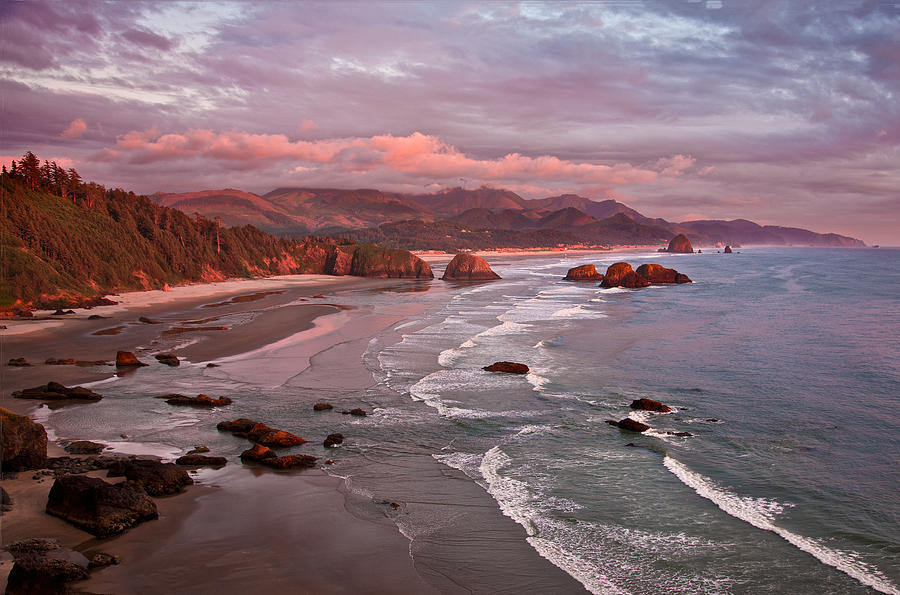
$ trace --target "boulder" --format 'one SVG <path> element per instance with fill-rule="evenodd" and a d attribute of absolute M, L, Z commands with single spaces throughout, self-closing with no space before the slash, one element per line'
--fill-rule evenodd
<path fill-rule="evenodd" d="M 117 484 L 112 484 L 98 478 L 93 478 L 80 475 L 66 475 L 56 479 L 50 491 L 46 508 L 48 514 L 59 517 L 73 525 L 99 537 L 106 537 L 118 534 L 141 522 L 158 518 L 156 505 L 141 485 L 130 481 Z"/>
<path fill-rule="evenodd" d="M 12 392 L 12 396 L 16 398 L 26 399 L 49 400 L 57 401 L 60 400 L 77 400 L 98 401 L 102 399 L 102 395 L 85 388 L 79 386 L 70 388 L 56 382 L 51 381 L 46 385 Z"/>
<path fill-rule="evenodd" d="M 650 426 L 629 418 L 626 418 L 619 421 L 611 420 L 607 420 L 606 423 L 620 428 L 621 429 L 633 432 L 644 432 L 650 429 Z"/>
<path fill-rule="evenodd" d="M 7 545 L 3 548 L 15 557 L 26 554 L 32 554 L 36 553 L 41 554 L 51 551 L 60 549 L 60 545 L 57 539 L 44 537 L 40 538 L 27 538 L 16 541 Z"/>
<path fill-rule="evenodd" d="M 198 445 L 186 453 L 187 455 L 203 453 L 206 453 L 210 451 L 209 447 L 208 447 L 204 445 Z"/>
<path fill-rule="evenodd" d="M 154 356 L 156 360 L 163 364 L 173 367 L 179 366 L 180 364 L 178 357 L 171 353 L 165 353 L 161 354 L 158 354 Z"/>
<path fill-rule="evenodd" d="M 125 463 L 124 476 L 131 482 L 141 485 L 149 495 L 154 496 L 170 495 L 181 492 L 184 486 L 194 483 L 185 470 L 173 463 L 163 463 L 159 461 L 138 459 Z M 110 475 L 116 475 L 116 470 L 110 470 Z"/>
<path fill-rule="evenodd" d="M 25 358 L 19 357 L 21 358 L 13 358 L 8 360 L 8 366 L 17 367 L 26 367 L 31 365 Z"/>
<path fill-rule="evenodd" d="M 200 454 L 187 454 L 176 459 L 175 462 L 177 465 L 197 467 L 203 466 L 220 467 L 227 464 L 227 460 L 225 457 L 207 456 Z"/>
<path fill-rule="evenodd" d="M 139 361 L 132 352 L 124 351 L 118 351 L 116 357 L 116 367 L 134 367 L 147 366 L 148 364 Z"/>
<path fill-rule="evenodd" d="M 677 234 L 670 242 L 666 250 L 667 252 L 674 253 L 693 253 L 693 248 L 691 243 L 685 234 Z"/>
<path fill-rule="evenodd" d="M 309 455 L 286 455 L 278 457 L 270 457 L 260 460 L 259 464 L 277 469 L 287 469 L 299 467 L 304 468 L 310 468 L 315 467 L 317 457 Z"/>
<path fill-rule="evenodd" d="M 672 411 L 672 408 L 658 401 L 646 398 L 642 398 L 633 401 L 630 406 L 633 409 L 658 412 L 661 413 L 667 413 Z"/>
<path fill-rule="evenodd" d="M 240 456 L 242 461 L 246 461 L 259 462 L 268 458 L 275 458 L 276 454 L 269 448 L 256 443 L 253 447 L 242 452 Z"/>
<path fill-rule="evenodd" d="M 54 358 L 52 357 L 45 360 L 45 365 L 74 365 L 76 362 L 76 360 L 72 358 Z"/>
<path fill-rule="evenodd" d="M 42 468 L 46 465 L 47 457 L 47 437 L 44 427 L 25 416 L 18 415 L 0 407 L 0 463 L 3 472 Z"/>
<path fill-rule="evenodd" d="M 247 437 L 247 433 L 258 423 L 254 421 L 246 418 L 239 418 L 232 421 L 222 421 L 217 424 L 217 430 L 231 433 L 243 437 Z"/>
<path fill-rule="evenodd" d="M 363 409 L 359 408 L 355 408 L 351 410 L 346 410 L 342 411 L 342 414 L 347 414 L 355 416 L 363 417 L 367 415 L 367 414 Z"/>
<path fill-rule="evenodd" d="M 519 363 L 506 361 L 501 361 L 482 368 L 483 370 L 491 372 L 500 372 L 516 374 L 526 374 L 530 371 L 527 365 Z"/>
<path fill-rule="evenodd" d="M 287 447 L 299 445 L 308 442 L 303 438 L 282 430 L 271 430 L 262 434 L 257 437 L 252 439 L 258 444 L 270 447 Z"/>
<path fill-rule="evenodd" d="M 488 280 L 500 279 L 499 275 L 494 272 L 483 258 L 470 254 L 457 254 L 448 264 L 441 279 L 444 280 L 458 280 L 465 281 Z"/>
<path fill-rule="evenodd" d="M 726 245 L 724 249 L 724 253 L 729 254 L 733 253 L 730 245 Z"/>
<path fill-rule="evenodd" d="M 190 397 L 179 394 L 168 394 L 156 398 L 165 398 L 167 404 L 174 405 L 209 408 L 228 405 L 233 402 L 230 398 L 223 396 L 216 398 L 209 397 L 208 395 L 200 394 L 195 397 Z"/>
<path fill-rule="evenodd" d="M 692 282 L 688 276 L 678 272 L 674 269 L 667 268 L 657 264 L 642 264 L 635 272 L 646 279 L 652 284 L 662 284 L 675 283 L 679 284 Z"/>
<path fill-rule="evenodd" d="M 603 279 L 603 275 L 598 272 L 593 264 L 587 264 L 569 269 L 563 280 L 572 281 L 599 281 Z"/>
<path fill-rule="evenodd" d="M 329 410 L 333 409 L 333 406 L 327 403 L 316 403 L 313 407 L 314 411 L 322 411 Z"/>
<path fill-rule="evenodd" d="M 70 582 L 87 579 L 89 575 L 87 568 L 73 561 L 49 556 L 42 553 L 28 553 L 17 556 L 7 579 L 6 595 L 31 595 L 65 593 L 70 592 L 65 585 Z"/>
<path fill-rule="evenodd" d="M 620 262 L 612 264 L 608 267 L 600 286 L 607 288 L 617 287 L 634 288 L 648 287 L 651 283 L 645 278 L 639 275 L 632 269 L 631 265 L 625 262 Z"/>
<path fill-rule="evenodd" d="M 299 445 L 307 442 L 303 438 L 282 430 L 271 428 L 265 424 L 244 418 L 240 418 L 230 422 L 220 422 L 217 426 L 218 431 L 226 431 L 238 436 L 247 438 L 260 445 L 271 447 L 286 447 Z"/>
<path fill-rule="evenodd" d="M 323 443 L 326 448 L 332 448 L 342 444 L 344 438 L 342 434 L 338 433 L 332 433 L 327 436 Z"/>
<path fill-rule="evenodd" d="M 90 556 L 88 566 L 90 569 L 106 567 L 112 565 L 118 565 L 120 561 L 119 557 L 117 556 L 102 552 L 95 552 Z"/>
<path fill-rule="evenodd" d="M 68 444 L 64 449 L 67 453 L 74 454 L 80 454 L 89 455 L 98 454 L 105 448 L 105 444 L 82 440 L 74 441 Z"/>

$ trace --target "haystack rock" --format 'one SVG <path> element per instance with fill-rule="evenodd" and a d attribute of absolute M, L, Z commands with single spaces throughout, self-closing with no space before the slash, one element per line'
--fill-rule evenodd
<path fill-rule="evenodd" d="M 499 372 L 517 374 L 526 374 L 530 371 L 527 365 L 520 363 L 505 361 L 500 361 L 484 367 L 483 370 L 491 372 Z"/>
<path fill-rule="evenodd" d="M 730 245 L 726 245 L 724 251 L 724 253 L 729 254 L 733 253 Z"/>
<path fill-rule="evenodd" d="M 120 533 L 141 522 L 158 518 L 156 505 L 141 485 L 131 482 L 112 484 L 98 478 L 87 477 L 82 475 L 68 475 L 57 478 L 50 491 L 46 508 L 47 513 L 60 518 L 98 537 L 106 537 Z"/>
<path fill-rule="evenodd" d="M 457 254 L 448 264 L 441 279 L 444 280 L 458 280 L 465 281 L 488 280 L 500 279 L 499 275 L 494 272 L 483 258 L 470 254 Z"/>
<path fill-rule="evenodd" d="M 630 406 L 633 409 L 658 412 L 661 413 L 667 413 L 672 411 L 672 408 L 658 401 L 646 398 L 642 398 L 633 401 Z"/>
<path fill-rule="evenodd" d="M 607 288 L 616 287 L 635 288 L 648 287 L 651 283 L 647 279 L 639 275 L 632 269 L 631 265 L 625 262 L 618 262 L 609 266 L 600 285 Z"/>
<path fill-rule="evenodd" d="M 148 364 L 139 361 L 132 352 L 122 351 L 118 351 L 116 357 L 116 367 L 132 367 L 147 366 Z"/>
<path fill-rule="evenodd" d="M 693 248 L 689 239 L 683 234 L 679 234 L 671 240 L 666 251 L 672 253 L 693 253 Z"/>
<path fill-rule="evenodd" d="M 47 436 L 43 426 L 32 421 L 27 417 L 19 415 L 0 407 L 0 454 L 3 471 L 13 471 L 40 468 L 46 464 L 47 456 Z"/>
<path fill-rule="evenodd" d="M 569 270 L 563 280 L 572 281 L 599 281 L 603 279 L 603 276 L 597 272 L 594 264 L 588 264 L 569 269 Z"/>
<path fill-rule="evenodd" d="M 636 271 L 637 274 L 647 279 L 651 284 L 688 283 L 692 282 L 688 276 L 677 271 L 658 264 L 642 264 Z"/>

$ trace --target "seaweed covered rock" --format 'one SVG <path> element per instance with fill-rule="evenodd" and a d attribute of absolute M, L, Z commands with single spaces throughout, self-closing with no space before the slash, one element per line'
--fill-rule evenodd
<path fill-rule="evenodd" d="M 44 427 L 25 416 L 18 415 L 0 407 L 0 463 L 3 471 L 12 471 L 41 468 L 47 463 L 47 436 Z"/>
<path fill-rule="evenodd" d="M 658 264 L 642 264 L 635 272 L 646 279 L 652 284 L 668 284 L 672 283 L 679 284 L 692 282 L 690 278 L 674 269 L 664 267 Z"/>
<path fill-rule="evenodd" d="M 639 275 L 632 269 L 631 265 L 625 262 L 620 262 L 612 264 L 608 267 L 601 283 L 601 287 L 610 288 L 614 287 L 635 288 L 648 287 L 651 283 L 647 279 Z"/>
<path fill-rule="evenodd" d="M 444 280 L 458 280 L 465 281 L 488 280 L 500 279 L 500 276 L 495 273 L 487 262 L 483 258 L 470 254 L 457 254 L 448 264 L 441 279 Z"/>
<path fill-rule="evenodd" d="M 240 418 L 230 422 L 226 421 L 217 423 L 217 430 L 226 431 L 238 436 L 247 438 L 258 444 L 269 447 L 286 447 L 299 445 L 308 442 L 303 438 L 282 430 L 272 428 L 263 423 L 244 418 Z"/>
<path fill-rule="evenodd" d="M 572 281 L 599 281 L 603 279 L 603 275 L 598 272 L 593 264 L 587 264 L 569 269 L 563 280 Z"/>
<path fill-rule="evenodd" d="M 73 525 L 99 537 L 106 537 L 118 534 L 141 522 L 158 518 L 156 505 L 141 485 L 131 482 L 112 484 L 98 478 L 93 478 L 80 475 L 66 475 L 56 479 L 50 491 L 46 508 L 48 514 L 59 517 Z"/>

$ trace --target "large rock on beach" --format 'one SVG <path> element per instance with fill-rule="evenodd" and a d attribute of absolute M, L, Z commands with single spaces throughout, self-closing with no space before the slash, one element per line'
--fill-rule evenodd
<path fill-rule="evenodd" d="M 70 582 L 87 579 L 89 575 L 86 562 L 80 564 L 74 561 L 42 552 L 25 553 L 15 556 L 15 562 L 7 578 L 6 595 L 36 595 L 64 593 L 72 592 L 66 588 L 66 584 Z M 85 558 L 79 554 L 79 558 Z"/>
<path fill-rule="evenodd" d="M 147 460 L 138 459 L 125 463 L 122 473 L 129 482 L 133 482 L 142 486 L 150 496 L 159 496 L 175 494 L 181 492 L 183 487 L 194 483 L 185 470 L 173 463 L 165 463 L 155 460 Z M 117 470 L 111 469 L 108 476 L 115 476 L 119 474 Z"/>
<path fill-rule="evenodd" d="M 619 421 L 611 420 L 607 420 L 606 423 L 628 431 L 642 433 L 652 428 L 648 425 L 637 421 L 630 418 L 626 418 Z"/>
<path fill-rule="evenodd" d="M 483 370 L 491 372 L 499 372 L 515 374 L 526 374 L 530 371 L 527 365 L 520 363 L 505 361 L 500 361 L 484 367 Z"/>
<path fill-rule="evenodd" d="M 690 278 L 674 269 L 664 267 L 658 264 L 642 264 L 635 272 L 640 276 L 646 279 L 652 284 L 669 284 L 673 283 L 677 284 L 688 283 L 692 282 Z"/>
<path fill-rule="evenodd" d="M 0 407 L 0 466 L 3 472 L 42 468 L 47 462 L 47 436 L 44 427 L 25 416 L 18 415 Z"/>
<path fill-rule="evenodd" d="M 603 275 L 598 272 L 593 264 L 587 264 L 569 269 L 563 280 L 572 281 L 599 281 L 603 279 Z"/>
<path fill-rule="evenodd" d="M 158 518 L 156 505 L 141 485 L 133 482 L 127 482 L 112 484 L 98 478 L 93 478 L 80 475 L 66 475 L 56 479 L 50 491 L 46 508 L 48 514 L 59 517 L 77 527 L 99 537 L 106 537 L 118 534 L 141 522 Z"/>
<path fill-rule="evenodd" d="M 210 408 L 228 405 L 233 402 L 230 398 L 223 396 L 216 398 L 212 398 L 205 394 L 200 394 L 195 397 L 190 397 L 179 394 L 170 394 L 166 395 L 162 395 L 156 398 L 166 399 L 166 403 L 171 405 L 186 406 L 204 408 Z"/>
<path fill-rule="evenodd" d="M 650 411 L 662 413 L 667 413 L 672 411 L 672 408 L 656 400 L 646 398 L 642 398 L 633 401 L 630 405 L 631 409 Z"/>
<path fill-rule="evenodd" d="M 608 267 L 600 286 L 607 288 L 617 287 L 632 288 L 640 288 L 649 286 L 651 283 L 645 278 L 637 274 L 627 262 L 620 262 L 612 264 Z"/>
<path fill-rule="evenodd" d="M 220 467 L 227 464 L 227 459 L 224 457 L 212 456 L 208 456 L 200 454 L 186 454 L 174 460 L 177 465 L 195 467 L 209 466 L 214 467 Z"/>
<path fill-rule="evenodd" d="M 441 279 L 446 280 L 474 281 L 479 280 L 488 280 L 501 279 L 491 268 L 489 264 L 482 258 L 471 254 L 457 254 L 448 264 Z"/>
<path fill-rule="evenodd" d="M 58 401 L 63 400 L 75 400 L 98 401 L 102 399 L 101 395 L 81 386 L 71 387 L 67 387 L 59 383 L 51 381 L 47 384 L 42 386 L 15 391 L 11 394 L 14 398 Z"/>
<path fill-rule="evenodd" d="M 157 354 L 154 356 L 156 360 L 163 364 L 173 367 L 176 367 L 180 365 L 180 361 L 177 356 L 171 353 L 163 353 L 161 354 Z"/>
<path fill-rule="evenodd" d="M 149 365 L 137 359 L 134 353 L 126 351 L 118 351 L 116 355 L 116 362 L 115 360 L 116 367 L 121 368 L 146 366 Z"/>
<path fill-rule="evenodd" d="M 667 252 L 674 253 L 693 253 L 693 247 L 688 237 L 683 234 L 677 234 L 670 242 L 666 250 Z"/>
<path fill-rule="evenodd" d="M 242 461 L 246 461 L 259 462 L 267 458 L 275 458 L 277 455 L 269 448 L 256 443 L 253 447 L 242 452 L 240 456 Z"/>
<path fill-rule="evenodd" d="M 276 469 L 309 468 L 315 467 L 317 459 L 317 457 L 309 455 L 298 455 L 287 455 L 271 458 L 266 458 L 260 461 L 259 464 Z"/>
<path fill-rule="evenodd" d="M 70 454 L 90 455 L 99 454 L 105 448 L 105 444 L 84 440 L 78 440 L 70 443 L 64 447 L 65 451 Z"/>

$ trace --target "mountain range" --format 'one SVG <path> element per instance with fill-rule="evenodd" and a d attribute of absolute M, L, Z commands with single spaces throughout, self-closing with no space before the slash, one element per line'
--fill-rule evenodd
<path fill-rule="evenodd" d="M 231 189 L 183 193 L 156 193 L 150 198 L 159 204 L 220 221 L 227 226 L 252 225 L 276 235 L 299 237 L 310 233 L 334 235 L 407 249 L 435 249 L 448 250 L 514 247 L 546 247 L 564 245 L 660 245 L 680 233 L 685 233 L 698 248 L 722 244 L 741 245 L 865 246 L 860 240 L 832 233 L 822 234 L 799 228 L 764 226 L 745 220 L 700 220 L 677 223 L 645 216 L 624 204 L 610 199 L 599 201 L 573 194 L 566 194 L 539 199 L 526 199 L 509 190 L 487 187 L 475 189 L 450 188 L 431 194 L 407 194 L 368 189 L 300 188 L 279 188 L 262 195 Z"/>

